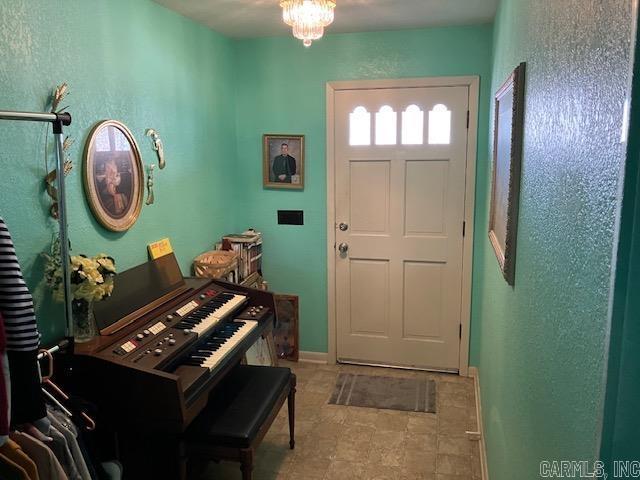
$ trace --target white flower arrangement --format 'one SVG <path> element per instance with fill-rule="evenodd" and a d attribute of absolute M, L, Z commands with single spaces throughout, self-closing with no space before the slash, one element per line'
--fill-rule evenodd
<path fill-rule="evenodd" d="M 114 277 L 116 273 L 115 262 L 112 257 L 101 253 L 91 258 L 84 255 L 71 255 L 71 290 L 73 299 L 77 301 L 84 301 L 88 303 L 102 300 L 110 296 L 114 287 Z M 64 302 L 64 289 L 62 277 L 62 269 L 60 258 L 59 240 L 56 238 L 53 243 L 50 254 L 43 254 L 47 260 L 45 267 L 45 281 L 52 290 L 54 300 Z"/>

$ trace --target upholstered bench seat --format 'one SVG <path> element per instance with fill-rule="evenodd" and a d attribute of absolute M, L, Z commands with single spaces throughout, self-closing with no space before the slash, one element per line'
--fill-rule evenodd
<path fill-rule="evenodd" d="M 212 391 L 207 406 L 194 420 L 184 435 L 184 441 L 187 459 L 228 460 L 240 461 L 244 480 L 250 479 L 253 466 L 253 456 L 256 449 L 287 398 L 289 402 L 290 447 L 294 449 L 294 419 L 295 375 L 287 368 L 239 365 Z"/>

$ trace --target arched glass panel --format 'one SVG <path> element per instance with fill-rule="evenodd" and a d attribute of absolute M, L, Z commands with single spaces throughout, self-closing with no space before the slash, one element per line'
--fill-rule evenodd
<path fill-rule="evenodd" d="M 363 106 L 357 106 L 353 112 L 349 114 L 350 118 L 349 135 L 349 144 L 352 146 L 356 146 L 371 145 L 371 115 Z"/>
<path fill-rule="evenodd" d="M 451 136 L 451 112 L 445 105 L 439 104 L 434 106 L 433 110 L 429 111 L 429 122 L 428 143 L 432 145 L 437 144 L 450 144 Z"/>
<path fill-rule="evenodd" d="M 410 105 L 402 114 L 402 145 L 422 145 L 424 141 L 424 112 L 416 105 Z"/>

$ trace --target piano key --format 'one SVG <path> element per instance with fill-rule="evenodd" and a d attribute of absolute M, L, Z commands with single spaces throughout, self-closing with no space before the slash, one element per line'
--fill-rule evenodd
<path fill-rule="evenodd" d="M 206 316 L 197 324 L 192 327 L 191 330 L 200 336 L 202 335 L 216 325 L 220 320 L 224 318 L 238 307 L 246 302 L 247 298 L 245 295 L 229 294 L 223 294 L 217 296 L 215 301 L 220 301 L 220 304 L 211 313 Z"/>
<path fill-rule="evenodd" d="M 240 322 L 233 322 L 240 326 L 233 325 L 233 327 L 237 329 L 233 335 L 225 343 L 221 345 L 219 349 L 211 354 L 201 365 L 212 370 L 240 343 L 252 330 L 258 326 L 258 321 L 248 320 Z"/>

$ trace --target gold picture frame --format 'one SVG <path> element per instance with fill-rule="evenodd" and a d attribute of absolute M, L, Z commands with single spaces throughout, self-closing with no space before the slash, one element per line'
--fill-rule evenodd
<path fill-rule="evenodd" d="M 97 221 L 108 230 L 119 232 L 127 231 L 137 220 L 141 211 L 144 193 L 144 172 L 139 148 L 133 134 L 123 123 L 113 120 L 104 120 L 97 123 L 92 129 L 85 144 L 83 163 L 83 181 L 86 198 L 92 212 Z"/>
<path fill-rule="evenodd" d="M 263 188 L 286 189 L 296 189 L 300 190 L 304 189 L 305 147 L 305 135 L 263 134 Z"/>
<path fill-rule="evenodd" d="M 489 238 L 503 276 L 508 284 L 513 286 L 515 282 L 515 267 L 522 152 L 523 137 L 525 74 L 526 64 L 521 62 L 495 94 L 494 103 L 495 112 L 494 125 L 493 160 L 492 186 L 489 223 Z"/>

